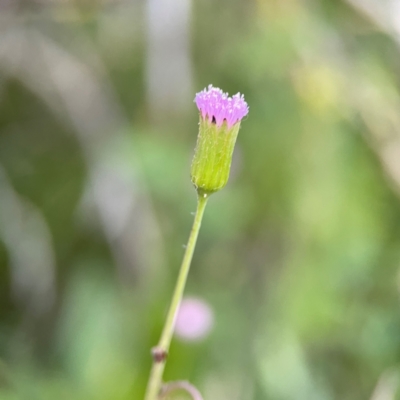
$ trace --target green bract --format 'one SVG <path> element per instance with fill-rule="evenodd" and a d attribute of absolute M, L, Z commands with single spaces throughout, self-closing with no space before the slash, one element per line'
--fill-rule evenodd
<path fill-rule="evenodd" d="M 204 195 L 209 195 L 223 188 L 227 183 L 229 176 L 232 157 L 236 140 L 240 126 L 240 121 L 229 127 L 225 121 L 219 126 L 208 119 L 200 116 L 199 133 L 194 156 L 191 168 L 191 179 L 199 194 Z"/>

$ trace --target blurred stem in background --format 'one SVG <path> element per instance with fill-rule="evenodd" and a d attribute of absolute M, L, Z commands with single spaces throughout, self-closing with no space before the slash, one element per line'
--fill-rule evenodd
<path fill-rule="evenodd" d="M 170 306 L 164 326 L 158 345 L 152 351 L 153 359 L 153 363 L 146 391 L 145 400 L 156 400 L 160 392 L 163 374 L 174 329 L 177 313 L 183 294 L 194 251 L 204 212 L 208 199 L 208 194 L 199 194 L 198 197 L 197 209 L 195 214 L 194 221 L 189 237 L 184 256 L 179 273 Z"/>

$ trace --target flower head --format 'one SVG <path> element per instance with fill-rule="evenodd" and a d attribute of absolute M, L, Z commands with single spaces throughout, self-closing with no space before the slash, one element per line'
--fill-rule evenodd
<path fill-rule="evenodd" d="M 229 177 L 231 162 L 235 144 L 241 123 L 242 118 L 248 114 L 249 107 L 240 93 L 230 97 L 221 90 L 210 85 L 208 88 L 196 94 L 195 101 L 200 113 L 199 133 L 196 147 L 191 169 L 191 179 L 199 195 L 207 196 L 219 190 L 226 185 Z"/>
<path fill-rule="evenodd" d="M 212 122 L 220 127 L 225 120 L 229 128 L 238 122 L 240 122 L 243 117 L 247 115 L 249 109 L 243 95 L 239 93 L 231 97 L 230 97 L 220 89 L 209 85 L 208 88 L 196 94 L 195 102 L 201 114 L 204 119 L 208 118 Z"/>

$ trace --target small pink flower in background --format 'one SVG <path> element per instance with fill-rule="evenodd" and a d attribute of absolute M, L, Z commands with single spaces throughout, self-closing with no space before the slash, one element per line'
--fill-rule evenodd
<path fill-rule="evenodd" d="M 182 301 L 178 312 L 175 329 L 175 334 L 183 340 L 192 341 L 200 340 L 204 338 L 208 335 L 212 328 L 214 320 L 213 312 L 211 308 L 204 300 L 197 298 L 184 298 Z"/>
<path fill-rule="evenodd" d="M 243 95 L 239 93 L 231 97 L 230 97 L 220 89 L 209 85 L 208 88 L 196 94 L 195 102 L 204 120 L 207 116 L 210 122 L 215 122 L 217 126 L 221 126 L 225 120 L 229 128 L 242 120 L 242 118 L 248 114 L 249 109 Z"/>

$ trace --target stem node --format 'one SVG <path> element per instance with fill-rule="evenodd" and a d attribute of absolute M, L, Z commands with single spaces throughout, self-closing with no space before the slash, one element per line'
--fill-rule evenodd
<path fill-rule="evenodd" d="M 168 356 L 168 352 L 164 349 L 158 346 L 152 348 L 151 352 L 153 360 L 156 363 L 161 363 L 165 362 Z"/>

